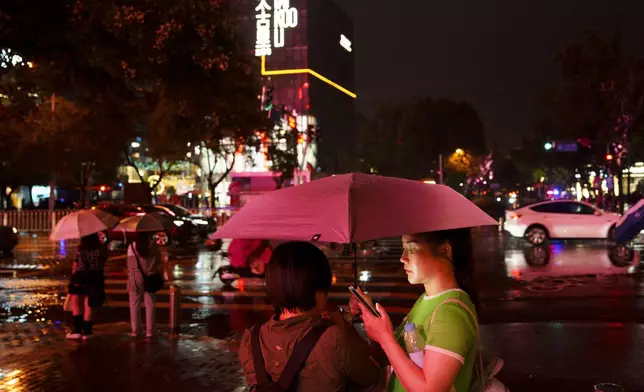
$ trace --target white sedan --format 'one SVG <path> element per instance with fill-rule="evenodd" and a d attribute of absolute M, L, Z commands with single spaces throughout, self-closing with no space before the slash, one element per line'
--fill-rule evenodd
<path fill-rule="evenodd" d="M 589 204 L 570 200 L 562 200 L 560 201 L 549 201 L 538 203 L 511 211 L 506 211 L 505 229 L 514 237 L 524 238 L 533 245 L 542 245 L 549 239 L 582 239 L 613 238 L 615 225 L 619 218 L 619 214 L 607 213 L 602 211 Z"/>

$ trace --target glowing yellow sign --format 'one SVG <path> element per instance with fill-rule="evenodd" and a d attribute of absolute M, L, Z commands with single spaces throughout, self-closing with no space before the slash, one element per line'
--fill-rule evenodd
<path fill-rule="evenodd" d="M 347 89 L 325 77 L 313 70 L 308 68 L 297 69 L 275 70 L 266 70 L 266 61 L 265 56 L 262 56 L 261 65 L 261 71 L 262 75 L 267 76 L 277 75 L 300 74 L 309 74 L 332 86 L 353 98 L 357 98 L 357 95 L 351 91 Z"/>

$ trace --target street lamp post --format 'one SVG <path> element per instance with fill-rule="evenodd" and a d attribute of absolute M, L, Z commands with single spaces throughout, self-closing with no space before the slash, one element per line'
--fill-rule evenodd
<path fill-rule="evenodd" d="M 444 184 L 444 172 L 443 155 L 441 152 L 439 155 L 439 182 L 440 184 Z M 458 155 L 462 155 L 464 154 L 464 150 L 460 148 L 457 148 L 454 153 Z"/>

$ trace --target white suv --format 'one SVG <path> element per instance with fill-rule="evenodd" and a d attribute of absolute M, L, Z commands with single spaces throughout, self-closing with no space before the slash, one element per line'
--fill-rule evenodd
<path fill-rule="evenodd" d="M 619 218 L 619 214 L 607 213 L 602 211 L 589 204 L 570 200 L 562 200 L 560 201 L 549 201 L 538 203 L 511 211 L 506 211 L 505 229 L 514 237 L 524 238 L 533 245 L 540 245 L 545 243 L 549 238 L 570 239 L 613 238 L 615 225 Z"/>

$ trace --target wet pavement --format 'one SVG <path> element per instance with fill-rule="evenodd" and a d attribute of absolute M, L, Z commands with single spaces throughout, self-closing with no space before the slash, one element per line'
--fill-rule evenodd
<path fill-rule="evenodd" d="M 248 391 L 237 360 L 238 336 L 234 334 L 219 339 L 206 336 L 206 331 L 197 327 L 178 337 L 171 337 L 163 331 L 153 339 L 133 339 L 128 336 L 129 328 L 127 323 L 113 323 L 98 325 L 94 338 L 81 342 L 64 341 L 64 328 L 45 324 L 0 324 L 0 391 L 126 391 Z M 505 365 L 498 377 L 513 391 L 591 391 L 594 384 L 601 382 L 616 382 L 629 391 L 641 391 L 644 387 L 644 377 L 640 371 L 644 361 L 639 349 L 644 345 L 644 329 L 641 325 L 614 323 L 609 324 L 511 323 L 482 326 L 481 333 L 486 356 L 499 356 L 505 359 Z"/>
<path fill-rule="evenodd" d="M 263 281 L 250 279 L 238 282 L 231 289 L 212 277 L 213 271 L 228 262 L 221 255 L 196 246 L 185 249 L 168 249 L 167 256 L 171 265 L 173 284 L 182 289 L 182 332 L 200 336 L 172 340 L 161 338 L 155 342 L 131 341 L 126 337 L 128 314 L 124 249 L 112 251 L 106 269 L 108 301 L 96 315 L 100 339 L 80 344 L 65 342 L 61 335 L 69 317 L 61 309 L 75 243 L 50 243 L 44 236 L 23 236 L 13 258 L 0 259 L 0 329 L 0 375 L 8 369 L 26 369 L 41 349 L 51 353 L 51 358 L 40 358 L 26 380 L 34 379 L 33 383 L 14 390 L 59 390 L 51 386 L 71 382 L 72 387 L 86 390 L 85 385 L 101 386 L 92 377 L 99 377 L 92 367 L 84 367 L 79 382 L 71 380 L 74 368 L 96 363 L 99 371 L 114 377 L 114 386 L 103 390 L 138 388 L 145 390 L 163 376 L 172 388 L 159 386 L 156 390 L 207 390 L 234 390 L 238 387 L 229 377 L 238 377 L 236 364 L 222 365 L 215 359 L 224 348 L 233 356 L 238 338 L 247 326 L 267 319 L 272 308 L 266 303 Z M 617 380 L 630 390 L 644 390 L 644 380 L 640 380 L 641 361 L 633 353 L 644 348 L 644 294 L 642 279 L 631 251 L 612 248 L 601 242 L 556 242 L 545 248 L 534 248 L 491 231 L 479 231 L 475 243 L 476 280 L 482 301 L 483 338 L 487 353 L 503 356 L 507 364 L 500 378 L 516 390 L 592 390 L 592 382 Z M 362 284 L 399 322 L 423 289 L 410 286 L 398 260 L 400 245 L 397 240 L 379 242 L 379 247 L 361 252 L 358 269 Z M 352 283 L 352 257 L 330 253 L 335 279 L 330 299 L 342 306 L 348 302 L 347 286 Z M 47 337 L 13 338 L 24 334 L 6 333 L 6 329 L 34 326 L 53 332 Z M 158 293 L 158 321 L 168 324 L 168 289 Z M 135 376 L 140 373 L 157 377 L 144 383 Z M 0 378 L 0 392 L 13 379 Z M 201 368 L 210 369 L 207 376 L 197 372 Z M 98 363 L 102 357 L 115 359 Z"/>

